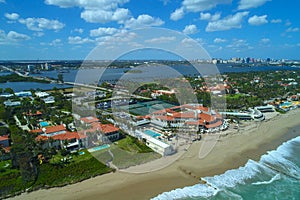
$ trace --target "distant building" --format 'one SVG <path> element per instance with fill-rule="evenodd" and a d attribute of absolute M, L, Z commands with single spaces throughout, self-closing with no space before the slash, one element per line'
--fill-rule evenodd
<path fill-rule="evenodd" d="M 177 93 L 176 92 L 173 88 L 172 90 L 168 91 L 170 90 L 157 90 L 153 91 L 151 95 L 153 99 L 154 98 L 155 98 L 162 95 L 168 95 L 169 96 Z"/>
<path fill-rule="evenodd" d="M 30 64 L 28 65 L 27 66 L 27 71 L 31 72 L 32 71 L 34 70 L 35 66 Z"/>
<path fill-rule="evenodd" d="M 6 107 L 10 107 L 19 106 L 21 105 L 21 102 L 19 101 L 12 101 L 8 100 L 8 101 L 3 102 Z"/>
<path fill-rule="evenodd" d="M 48 97 L 50 94 L 46 92 L 35 92 L 35 95 L 40 98 Z"/>
<path fill-rule="evenodd" d="M 55 98 L 53 96 L 49 96 L 47 97 L 43 99 L 42 99 L 46 104 L 50 104 L 55 103 Z"/>
<path fill-rule="evenodd" d="M 31 97 L 32 95 L 31 91 L 20 91 L 22 92 L 17 92 L 14 94 L 18 97 Z"/>
<path fill-rule="evenodd" d="M 14 96 L 14 94 L 6 93 L 2 93 L 0 96 L 0 97 L 9 98 Z"/>

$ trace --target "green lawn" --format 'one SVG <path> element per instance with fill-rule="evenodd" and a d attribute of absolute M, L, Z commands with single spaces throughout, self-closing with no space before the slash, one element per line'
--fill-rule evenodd
<path fill-rule="evenodd" d="M 61 186 L 74 183 L 93 177 L 103 174 L 108 173 L 113 171 L 113 169 L 109 168 L 105 165 L 92 156 L 87 150 L 84 150 L 85 154 L 83 155 L 72 155 L 72 159 L 67 163 L 63 163 L 60 159 L 64 157 L 59 154 L 55 155 L 53 159 L 51 159 L 49 163 L 44 163 L 38 166 L 38 175 L 37 179 L 34 183 L 30 183 L 24 184 L 19 169 L 11 169 L 11 161 L 4 161 L 0 162 L 0 171 L 1 169 L 0 178 L 0 199 L 5 195 L 18 193 L 23 191 L 26 189 L 31 190 L 35 190 L 40 188 Z"/>
<path fill-rule="evenodd" d="M 22 180 L 19 170 L 11 168 L 11 160 L 6 160 L 8 161 L 1 161 L 0 164 L 0 195 L 1 193 L 0 198 L 5 195 L 21 191 L 27 188 L 30 185 L 25 185 Z"/>
<path fill-rule="evenodd" d="M 144 144 L 134 140 L 134 139 L 136 139 L 129 136 L 125 136 L 127 137 L 117 142 L 114 142 L 117 144 L 112 144 L 109 149 L 104 149 L 99 151 L 93 152 L 92 155 L 103 163 L 106 163 L 111 161 L 115 165 L 120 169 L 141 164 L 157 159 L 161 157 L 161 155 L 156 153 L 151 149 Z M 109 150 L 113 154 L 113 158 L 109 152 Z"/>
<path fill-rule="evenodd" d="M 148 153 L 153 152 L 153 150 L 147 146 L 142 142 L 140 141 L 136 138 L 127 135 L 125 138 L 120 140 L 116 142 L 116 145 L 121 149 L 125 151 L 136 153 Z"/>
<path fill-rule="evenodd" d="M 113 170 L 107 167 L 92 156 L 88 151 L 84 150 L 85 154 L 83 155 L 73 156 L 69 163 L 64 163 L 59 159 L 64 158 L 60 155 L 56 155 L 54 159 L 49 163 L 47 163 L 40 165 L 39 175 L 37 180 L 34 186 L 35 188 L 47 186 L 51 187 L 65 185 L 71 183 L 75 183 L 92 177 L 113 171 Z"/>

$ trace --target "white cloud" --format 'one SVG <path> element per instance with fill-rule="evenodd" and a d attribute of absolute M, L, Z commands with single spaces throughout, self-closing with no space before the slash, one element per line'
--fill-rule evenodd
<path fill-rule="evenodd" d="M 268 38 L 262 38 L 260 41 L 260 42 L 265 44 L 270 42 L 270 39 Z"/>
<path fill-rule="evenodd" d="M 253 49 L 253 47 L 249 45 L 249 44 L 246 40 L 240 39 L 234 39 L 232 43 L 229 45 L 227 45 L 227 48 L 230 48 L 236 51 L 237 52 L 239 52 L 247 50 Z"/>
<path fill-rule="evenodd" d="M 81 13 L 81 18 L 88 22 L 97 23 L 107 23 L 113 21 L 117 21 L 118 23 L 122 23 L 130 17 L 130 13 L 128 9 L 120 8 L 119 8 L 114 11 L 108 10 L 103 10 L 93 9 L 86 10 Z"/>
<path fill-rule="evenodd" d="M 77 32 L 81 34 L 84 32 L 84 29 L 80 28 L 77 28 L 72 31 Z"/>
<path fill-rule="evenodd" d="M 239 12 L 234 15 L 230 15 L 222 19 L 215 21 L 209 22 L 206 28 L 207 33 L 208 32 L 219 31 L 229 30 L 235 28 L 241 28 L 242 26 L 242 22 L 243 18 L 249 14 L 249 12 Z"/>
<path fill-rule="evenodd" d="M 39 37 L 41 37 L 45 34 L 42 32 L 36 32 L 32 35 Z"/>
<path fill-rule="evenodd" d="M 190 34 L 194 34 L 198 32 L 198 30 L 196 26 L 197 25 L 189 25 L 185 26 L 185 27 L 183 31 L 183 33 L 189 35 Z"/>
<path fill-rule="evenodd" d="M 51 43 L 50 41 L 50 46 L 58 46 L 62 45 L 61 40 L 62 39 L 54 39 Z"/>
<path fill-rule="evenodd" d="M 196 44 L 196 46 L 199 45 L 203 46 L 205 43 L 204 39 L 200 38 L 193 39 L 191 38 L 185 38 L 181 40 L 181 45 L 183 45 L 185 47 L 195 47 Z"/>
<path fill-rule="evenodd" d="M 88 38 L 81 38 L 80 36 L 70 37 L 72 36 L 68 37 L 68 40 L 69 44 L 84 44 L 93 42 L 94 41 Z"/>
<path fill-rule="evenodd" d="M 212 9 L 213 8 L 220 4 L 229 4 L 233 1 L 231 0 L 183 0 L 182 5 L 181 7 L 177 9 L 172 13 L 171 14 L 170 19 L 175 21 L 181 19 L 184 15 L 185 13 L 192 12 L 199 12 Z"/>
<path fill-rule="evenodd" d="M 215 38 L 214 41 L 214 43 L 223 43 L 227 41 L 226 39 L 219 38 Z"/>
<path fill-rule="evenodd" d="M 11 20 L 17 20 L 19 18 L 19 14 L 15 13 L 10 13 L 12 14 L 7 13 L 6 12 L 4 16 L 8 19 Z"/>
<path fill-rule="evenodd" d="M 198 12 L 206 10 L 209 10 L 215 7 L 219 4 L 229 4 L 233 1 L 231 0 L 185 0 L 182 2 L 182 6 L 184 9 L 185 10 L 189 12 Z"/>
<path fill-rule="evenodd" d="M 19 42 L 25 41 L 31 39 L 30 36 L 29 36 L 25 34 L 18 33 L 14 31 L 9 31 L 6 35 L 5 31 L 1 30 L 0 31 L 0 44 L 13 44 Z"/>
<path fill-rule="evenodd" d="M 213 15 L 209 13 L 202 13 L 201 11 L 200 15 L 200 19 L 203 20 L 211 21 L 215 21 L 220 19 L 221 15 L 220 13 L 216 13 Z"/>
<path fill-rule="evenodd" d="M 45 43 L 43 42 L 39 44 L 43 45 L 50 46 L 56 46 L 54 47 L 61 46 L 62 46 L 62 42 L 61 39 L 55 39 L 53 40 L 49 43 Z"/>
<path fill-rule="evenodd" d="M 164 20 L 163 22 L 160 18 L 153 18 L 152 16 L 144 14 L 140 15 L 139 15 L 137 19 L 133 18 L 130 19 L 125 22 L 125 28 L 138 28 L 148 26 L 160 26 L 164 24 Z"/>
<path fill-rule="evenodd" d="M 287 19 L 285 25 L 288 26 L 292 25 L 290 24 L 292 23 L 288 20 Z"/>
<path fill-rule="evenodd" d="M 74 7 L 79 7 L 84 9 L 81 13 L 81 18 L 88 22 L 95 23 L 105 23 L 109 22 L 116 21 L 119 23 L 123 23 L 128 19 L 131 17 L 130 12 L 129 10 L 124 8 L 120 8 L 120 6 L 130 1 L 128 0 L 46 0 L 45 3 L 51 5 L 55 5 L 63 8 Z"/>
<path fill-rule="evenodd" d="M 184 14 L 184 12 L 183 8 L 178 8 L 180 9 L 176 9 L 172 14 L 171 12 L 170 18 L 171 20 L 176 21 L 182 18 L 183 18 Z"/>
<path fill-rule="evenodd" d="M 107 10 L 119 8 L 118 7 L 130 1 L 128 0 L 92 0 L 94 1 L 88 0 L 45 0 L 45 3 L 49 5 L 55 5 L 63 8 L 74 7 L 79 7 L 87 9 L 92 9 L 99 8 Z"/>
<path fill-rule="evenodd" d="M 280 19 L 274 19 L 270 21 L 272 22 L 270 23 L 275 23 L 276 24 L 277 23 L 281 23 L 283 21 Z"/>
<path fill-rule="evenodd" d="M 5 3 L 5 0 L 0 0 L 0 3 Z"/>
<path fill-rule="evenodd" d="M 259 16 L 255 15 L 253 16 L 248 19 L 248 23 L 252 25 L 256 25 L 257 26 L 262 25 L 268 23 L 268 20 L 266 19 L 267 17 L 267 15 Z"/>
<path fill-rule="evenodd" d="M 299 28 L 293 28 L 291 27 L 287 29 L 286 32 L 298 32 L 299 30 Z"/>
<path fill-rule="evenodd" d="M 46 29 L 51 30 L 57 31 L 61 29 L 66 25 L 62 23 L 57 20 L 51 20 L 44 18 L 27 18 L 25 19 L 19 19 L 19 21 L 21 24 L 25 24 L 29 30 L 38 31 L 42 31 Z"/>
<path fill-rule="evenodd" d="M 261 6 L 267 2 L 272 0 L 241 0 L 239 3 L 238 9 L 241 10 L 249 9 L 251 8 L 255 8 Z"/>
<path fill-rule="evenodd" d="M 112 35 L 116 33 L 117 31 L 118 33 L 118 29 L 114 28 L 112 28 L 108 27 L 108 28 L 101 27 L 97 29 L 90 30 L 90 36 L 92 37 L 96 37 L 106 35 Z"/>
<path fill-rule="evenodd" d="M 172 36 L 171 37 L 167 37 L 161 36 L 163 37 L 154 38 L 147 40 L 144 41 L 147 43 L 163 43 L 172 41 L 176 40 L 176 37 Z"/>
<path fill-rule="evenodd" d="M 170 0 L 161 0 L 163 3 L 163 5 L 168 5 L 166 4 L 170 3 Z"/>
<path fill-rule="evenodd" d="M 133 46 L 137 46 L 138 44 L 133 41 L 137 36 L 136 33 L 132 32 L 129 32 L 125 30 L 120 30 L 120 31 L 113 35 L 101 36 L 103 37 L 96 38 L 96 40 L 98 43 L 98 44 L 103 46 L 106 48 L 116 46 L 120 46 L 124 45 L 124 42 L 127 45 Z"/>

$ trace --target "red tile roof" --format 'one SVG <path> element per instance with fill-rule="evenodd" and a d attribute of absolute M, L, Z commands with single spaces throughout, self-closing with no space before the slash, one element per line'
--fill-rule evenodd
<path fill-rule="evenodd" d="M 217 121 L 216 123 L 210 124 L 205 125 L 206 128 L 214 128 L 222 125 L 222 121 Z"/>
<path fill-rule="evenodd" d="M 53 139 L 56 140 L 63 140 L 61 141 L 65 140 L 78 139 L 86 138 L 86 136 L 78 133 L 76 132 L 67 132 L 63 134 L 60 134 L 52 136 Z"/>
<path fill-rule="evenodd" d="M 38 111 L 35 112 L 37 113 L 32 113 L 30 112 L 25 114 L 28 116 L 35 116 L 42 115 L 42 112 Z"/>
<path fill-rule="evenodd" d="M 62 140 L 60 141 L 75 139 L 80 139 L 88 137 L 80 133 L 76 132 L 67 132 L 65 133 L 52 136 L 44 136 L 40 135 L 36 137 L 36 141 L 40 141 L 42 140 L 44 141 L 50 139 L 48 138 L 52 138 L 54 140 Z"/>
<path fill-rule="evenodd" d="M 87 117 L 84 117 L 80 119 L 82 121 L 88 124 L 95 122 L 98 122 L 100 120 L 98 118 L 91 116 Z"/>
<path fill-rule="evenodd" d="M 36 137 L 35 140 L 38 141 L 44 141 L 49 139 L 49 137 L 40 135 Z"/>
<path fill-rule="evenodd" d="M 92 125 L 93 129 L 99 130 L 100 131 L 105 134 L 107 134 L 119 131 L 119 128 L 118 128 L 111 124 L 105 124 L 97 123 L 93 123 Z"/>
<path fill-rule="evenodd" d="M 35 130 L 31 130 L 30 132 L 35 133 L 43 133 L 43 130 L 41 129 L 33 129 Z"/>
<path fill-rule="evenodd" d="M 178 118 L 195 118 L 195 113 L 193 112 L 185 112 L 181 113 L 179 112 L 175 112 L 177 113 L 173 113 L 173 117 Z"/>
<path fill-rule="evenodd" d="M 204 113 L 200 113 L 199 115 L 200 119 L 205 120 L 207 122 L 211 122 L 215 120 L 216 118 L 214 116 Z"/>
<path fill-rule="evenodd" d="M 48 134 L 57 132 L 66 131 L 66 129 L 65 125 L 58 125 L 54 126 L 50 126 L 40 129 L 36 129 L 30 131 L 33 133 L 44 133 Z"/>
<path fill-rule="evenodd" d="M 67 128 L 63 125 L 58 125 L 54 126 L 50 126 L 45 128 L 45 133 L 48 134 L 58 132 L 67 130 L 65 129 Z"/>
<path fill-rule="evenodd" d="M 9 139 L 9 135 L 3 135 L 5 136 L 0 136 L 0 141 L 10 140 Z"/>

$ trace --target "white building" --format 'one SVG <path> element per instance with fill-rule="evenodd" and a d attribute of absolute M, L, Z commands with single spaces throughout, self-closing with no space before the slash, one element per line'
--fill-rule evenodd
<path fill-rule="evenodd" d="M 172 146 L 157 139 L 148 135 L 141 131 L 136 131 L 136 135 L 138 135 L 144 139 L 146 139 L 146 145 L 152 149 L 154 151 L 164 156 L 170 155 L 174 153 L 174 150 Z"/>

